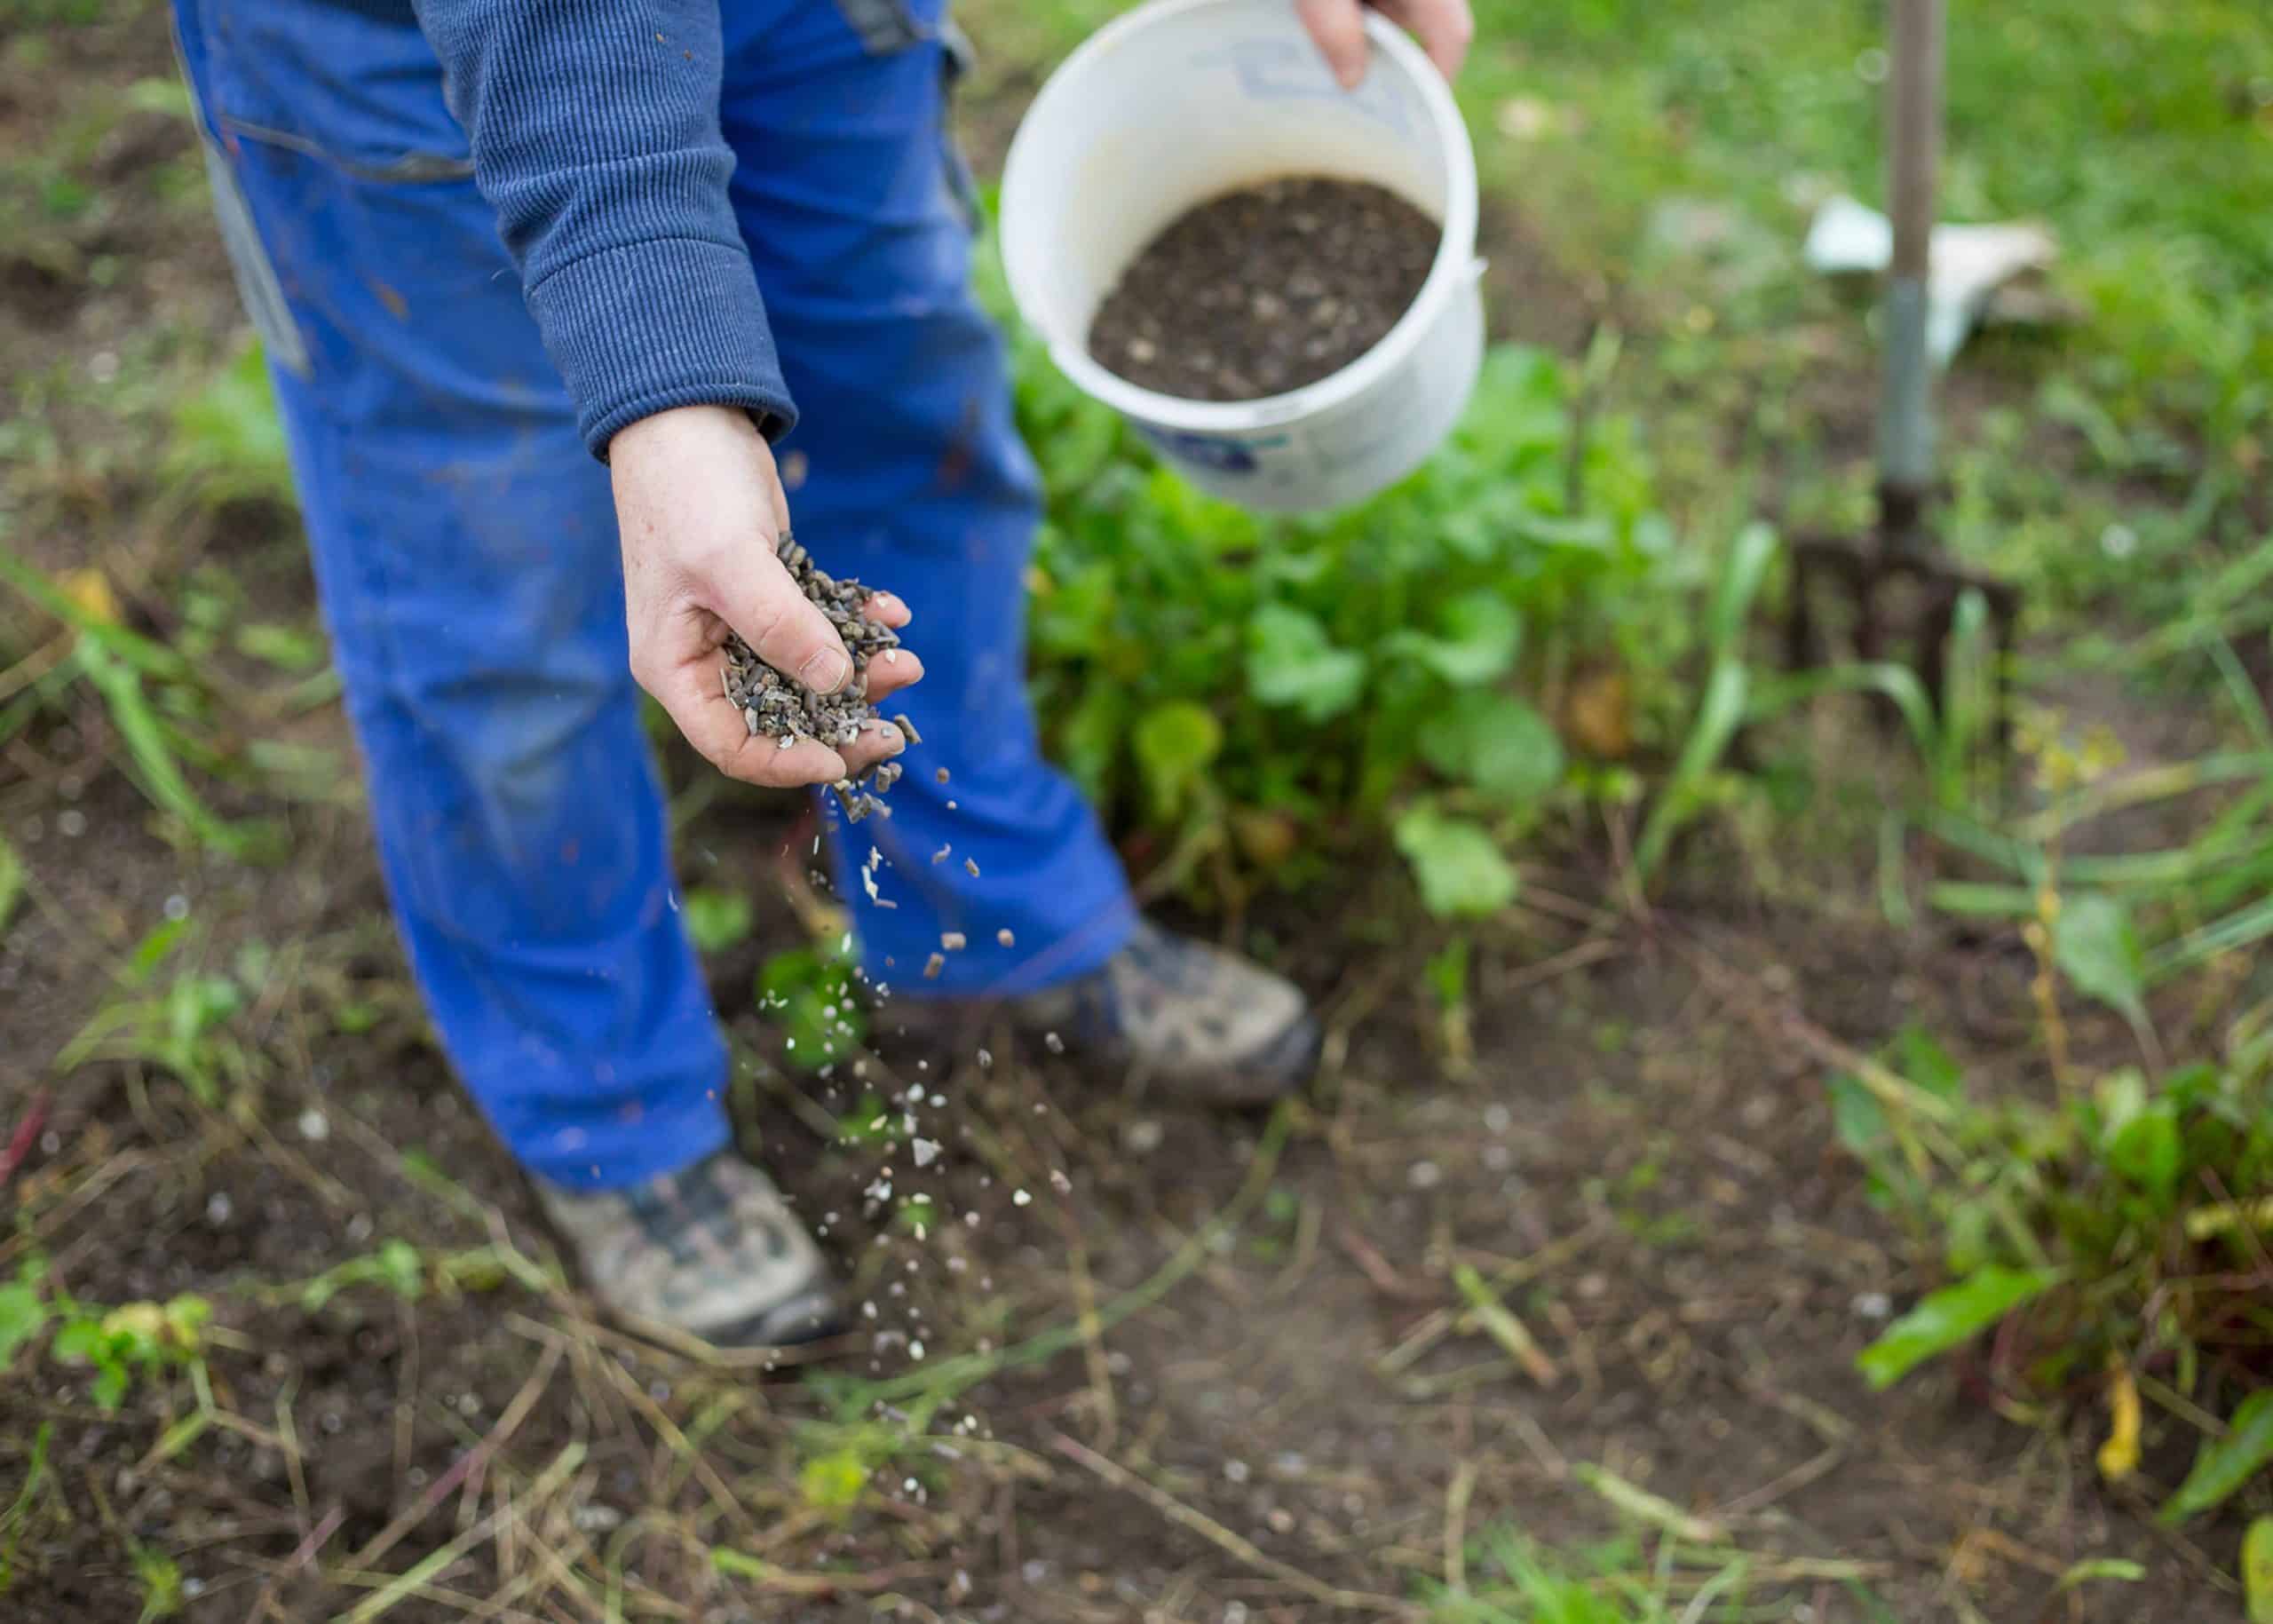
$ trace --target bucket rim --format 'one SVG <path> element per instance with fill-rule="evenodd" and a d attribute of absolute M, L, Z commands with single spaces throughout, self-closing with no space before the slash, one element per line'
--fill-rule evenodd
<path fill-rule="evenodd" d="M 1361 395 L 1406 360 L 1445 308 L 1466 291 L 1482 269 L 1476 253 L 1479 187 L 1472 139 L 1450 86 L 1414 39 L 1369 6 L 1362 17 L 1371 47 L 1397 65 L 1421 99 L 1446 168 L 1446 201 L 1437 251 L 1425 281 L 1403 314 L 1374 346 L 1332 374 L 1291 391 L 1241 402 L 1198 401 L 1144 388 L 1112 372 L 1088 354 L 1085 343 L 1068 344 L 1042 333 L 1051 360 L 1082 392 L 1129 416 L 1171 432 L 1233 435 L 1281 426 L 1322 415 Z M 1257 0 L 1153 0 L 1106 23 L 1069 54 L 1049 75 L 1022 119 L 1006 155 L 1002 194 L 1008 200 L 1035 123 L 1034 115 L 1055 93 L 1063 95 L 1078 73 L 1131 36 L 1188 12 L 1256 9 Z M 1010 251 L 1015 224 L 1007 210 L 1002 218 L 1004 272 L 1021 321 L 1041 333 L 1032 313 L 1035 301 L 1019 268 L 1026 257 Z"/>

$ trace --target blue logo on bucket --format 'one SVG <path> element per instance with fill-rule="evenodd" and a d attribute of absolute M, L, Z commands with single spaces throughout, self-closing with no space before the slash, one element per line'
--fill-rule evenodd
<path fill-rule="evenodd" d="M 1282 434 L 1265 440 L 1246 441 L 1137 424 L 1140 432 L 1162 451 L 1183 461 L 1221 472 L 1244 474 L 1254 472 L 1258 465 L 1254 452 L 1284 445 L 1287 440 Z"/>

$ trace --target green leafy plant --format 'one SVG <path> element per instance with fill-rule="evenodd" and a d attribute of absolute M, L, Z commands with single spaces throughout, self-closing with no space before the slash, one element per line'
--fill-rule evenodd
<path fill-rule="evenodd" d="M 1883 1389 L 1925 1363 L 1995 1335 L 1989 1375 L 2024 1393 L 2089 1398 L 2106 1392 L 2116 1422 L 2101 1468 L 2109 1477 L 2126 1477 L 2138 1462 L 2137 1396 L 2142 1392 L 2186 1422 L 2225 1414 L 2163 1515 L 2174 1522 L 2219 1505 L 2273 1461 L 2273 1330 L 2258 1288 L 2273 1208 L 2246 1193 L 2273 1188 L 2273 1041 L 2263 1006 L 2238 1020 L 2219 1060 L 2178 1067 L 2154 1081 L 2135 1067 L 2115 1070 L 2051 1103 L 1971 1097 L 1960 1065 L 1922 1029 L 1905 1029 L 1878 1063 L 1830 1084 L 1836 1135 L 1865 1168 L 1871 1196 L 1904 1222 L 1951 1279 L 1890 1325 L 1857 1359 L 1865 1379 Z"/>
<path fill-rule="evenodd" d="M 153 1302 L 132 1303 L 106 1311 L 63 1299 L 51 1304 L 51 1317 L 57 1327 L 50 1355 L 59 1363 L 88 1365 L 94 1374 L 91 1394 L 98 1407 L 107 1412 L 119 1408 L 135 1376 L 171 1368 L 186 1368 L 199 1363 L 202 1327 L 211 1314 L 210 1303 L 199 1296 L 181 1295 L 162 1304 Z"/>
<path fill-rule="evenodd" d="M 45 1265 L 28 1265 L 17 1281 L 0 1287 L 0 1374 L 4 1374 L 18 1351 L 44 1331 L 51 1314 L 41 1295 L 40 1279 Z"/>
<path fill-rule="evenodd" d="M 185 1604 L 184 1579 L 176 1562 L 170 1556 L 142 1541 L 129 1540 L 129 1554 L 138 1582 L 142 1588 L 144 1601 L 138 1624 L 154 1624 L 154 1620 L 177 1614 Z"/>
<path fill-rule="evenodd" d="M 681 909 L 690 937 L 700 952 L 713 954 L 727 951 L 748 939 L 755 920 L 751 899 L 745 892 L 713 887 L 692 887 L 686 891 Z"/>
<path fill-rule="evenodd" d="M 300 1305 L 310 1312 L 319 1311 L 340 1292 L 364 1284 L 381 1285 L 405 1303 L 415 1303 L 426 1294 L 427 1262 L 417 1248 L 401 1240 L 389 1240 L 368 1256 L 346 1260 L 306 1282 L 298 1292 Z"/>
<path fill-rule="evenodd" d="M 0 709 L 0 741 L 28 725 L 43 709 L 69 714 L 68 693 L 82 683 L 99 698 L 121 747 L 120 767 L 163 816 L 162 827 L 240 861 L 272 859 L 281 850 L 281 832 L 271 821 L 223 818 L 193 780 L 193 772 L 245 778 L 249 764 L 214 741 L 202 724 L 215 709 L 210 681 L 182 652 L 128 628 L 107 580 L 98 571 L 80 571 L 60 581 L 51 580 L 0 544 L 0 581 L 66 628 L 70 646 L 67 656 Z"/>
<path fill-rule="evenodd" d="M 1549 1551 L 1510 1528 L 1494 1527 L 1471 1543 L 1461 1584 L 1427 1586 L 1429 1624 L 1693 1624 L 1746 1616 L 1747 1560 L 1740 1555 L 1715 1550 L 1684 1550 L 1677 1540 L 1666 1540 L 1651 1557 L 1632 1536 L 1570 1554 Z"/>
<path fill-rule="evenodd" d="M 1135 829 L 1179 882 L 1228 898 L 1260 876 L 1291 885 L 1323 875 L 1327 850 L 1390 838 L 1413 864 L 1428 907 L 1457 916 L 1505 906 L 1515 883 L 1500 848 L 1548 815 L 1566 780 L 1567 747 L 1548 715 L 1577 670 L 1590 663 L 1639 675 L 1627 688 L 1654 713 L 1685 643 L 1671 532 L 1651 510 L 1650 469 L 1625 421 L 1598 421 L 1580 435 L 1567 368 L 1540 351 L 1507 345 L 1491 352 L 1467 420 L 1422 471 L 1350 512 L 1268 521 L 1203 495 L 1154 460 L 1137 435 L 1057 375 L 1038 340 L 1019 333 L 1016 351 L 1019 422 L 1030 443 L 1044 447 L 1048 515 L 1037 547 L 1032 618 L 1035 693 L 1050 747 L 1117 825 Z M 1000 303 L 999 271 L 989 258 L 981 281 Z"/>
<path fill-rule="evenodd" d="M 766 961 L 757 974 L 754 996 L 770 1026 L 784 1036 L 786 1059 L 798 1069 L 813 1072 L 836 1063 L 866 1041 L 867 1013 L 854 989 L 855 962 L 841 942 L 834 947 L 811 946 L 774 955 Z"/>
<path fill-rule="evenodd" d="M 156 971 L 193 938 L 187 918 L 162 924 L 139 944 L 118 974 L 122 990 L 107 1002 L 55 1058 L 56 1070 L 66 1073 L 93 1059 L 127 1059 L 154 1066 L 179 1079 L 200 1105 L 218 1106 L 228 1091 L 250 1084 L 259 1071 L 257 1054 L 231 1033 L 231 1023 L 246 1003 L 244 986 L 233 976 L 194 968 L 184 969 L 161 986 L 155 983 Z"/>

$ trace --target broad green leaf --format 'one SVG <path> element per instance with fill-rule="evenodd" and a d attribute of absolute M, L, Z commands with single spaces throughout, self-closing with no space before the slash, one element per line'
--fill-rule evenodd
<path fill-rule="evenodd" d="M 1322 723 L 1352 708 L 1364 685 L 1366 662 L 1360 654 L 1334 646 L 1322 622 L 1303 611 L 1281 605 L 1265 605 L 1255 611 L 1247 628 L 1246 668 L 1249 690 L 1263 704 L 1293 708 L 1312 723 Z"/>
<path fill-rule="evenodd" d="M 1831 1101 L 1834 1135 L 1841 1145 L 1858 1158 L 1869 1161 L 1881 1148 L 1889 1132 L 1884 1107 L 1860 1081 L 1847 1074 L 1833 1078 L 1827 1085 Z"/>
<path fill-rule="evenodd" d="M 684 897 L 681 913 L 693 944 L 702 953 L 712 954 L 725 952 L 747 939 L 754 925 L 754 909 L 748 895 L 741 891 L 713 887 L 691 888 Z"/>
<path fill-rule="evenodd" d="M 194 1352 L 200 1345 L 203 1327 L 212 1318 L 212 1306 L 209 1299 L 194 1295 L 184 1294 L 174 1297 L 165 1304 L 163 1314 L 166 1333 L 175 1346 L 186 1351 Z"/>
<path fill-rule="evenodd" d="M 1130 702 L 1127 689 L 1109 681 L 1091 681 L 1066 718 L 1058 734 L 1058 749 L 1066 768 L 1090 800 L 1105 800 L 1126 730 Z"/>
<path fill-rule="evenodd" d="M 2249 1624 L 2273 1624 L 2273 1516 L 2261 1516 L 2253 1520 L 2245 1535 L 2241 1549 L 2240 1566 Z"/>
<path fill-rule="evenodd" d="M 772 955 L 761 969 L 756 982 L 756 1000 L 760 1017 L 784 1033 L 786 1058 L 802 1071 L 816 1071 L 842 1058 L 866 1040 L 867 1016 L 854 994 L 846 963 L 836 954 L 804 947 Z M 902 966 L 899 974 L 919 975 L 921 967 Z"/>
<path fill-rule="evenodd" d="M 1857 1367 L 1873 1388 L 1882 1390 L 1890 1386 L 1923 1361 L 1966 1343 L 2019 1306 L 2043 1294 L 2063 1277 L 2057 1270 L 2018 1270 L 1993 1264 L 1978 1271 L 1966 1279 L 1929 1295 L 1892 1325 L 1857 1357 Z"/>
<path fill-rule="evenodd" d="M 1470 942 L 1466 935 L 1456 936 L 1425 963 L 1424 976 L 1442 1009 L 1454 1010 L 1467 1003 L 1470 969 Z"/>
<path fill-rule="evenodd" d="M 1964 1073 L 1960 1066 L 1927 1029 L 1914 1023 L 1905 1024 L 1894 1040 L 1892 1059 L 1896 1071 L 1923 1090 L 1943 1099 L 1954 1100 L 1962 1094 Z"/>
<path fill-rule="evenodd" d="M 1191 788 L 1220 752 L 1224 740 L 1222 725 L 1208 708 L 1192 701 L 1176 701 L 1153 706 L 1138 719 L 1130 743 L 1157 818 L 1172 819 L 1182 807 Z"/>
<path fill-rule="evenodd" d="M 2204 1442 L 2188 1477 L 2158 1513 L 2158 1520 L 2169 1526 L 2221 1505 L 2269 1464 L 2273 1464 L 2273 1389 L 2253 1393 L 2236 1409 L 2223 1437 Z"/>
<path fill-rule="evenodd" d="M 1111 565 L 1097 562 L 1087 565 L 1066 579 L 1055 581 L 1033 595 L 1032 631 L 1039 653 L 1077 658 L 1091 657 L 1106 637 L 1114 603 L 1114 574 Z"/>
<path fill-rule="evenodd" d="M 1513 901 L 1518 888 L 1518 876 L 1484 827 L 1467 820 L 1443 817 L 1429 808 L 1416 808 L 1399 816 L 1394 829 L 1395 844 L 1413 867 L 1425 907 L 1440 917 L 1472 917 L 1494 914 Z"/>
<path fill-rule="evenodd" d="M 42 1331 L 48 1320 L 49 1311 L 33 1283 L 20 1282 L 0 1287 L 0 1372 L 4 1372 L 17 1351 Z"/>
<path fill-rule="evenodd" d="M 131 1378 L 128 1369 L 122 1364 L 108 1364 L 99 1368 L 91 1389 L 91 1396 L 99 1409 L 107 1414 L 115 1411 L 123 1401 Z"/>
<path fill-rule="evenodd" d="M 243 991 L 227 976 L 183 976 L 168 988 L 164 1000 L 170 1034 L 177 1047 L 185 1047 L 224 1023 L 243 1005 Z"/>
<path fill-rule="evenodd" d="M 1399 639 L 1399 646 L 1450 684 L 1465 687 L 1479 686 L 1506 675 L 1513 667 L 1521 639 L 1522 622 L 1517 614 L 1497 591 L 1480 588 L 1448 601 L 1439 612 L 1437 636 L 1414 636 Z"/>
<path fill-rule="evenodd" d="M 2143 1073 L 2135 1067 L 2123 1067 L 2102 1076 L 2093 1087 L 2092 1105 L 2098 1113 L 2101 1142 L 2103 1148 L 2145 1110 L 2148 1099 L 2148 1086 Z"/>
<path fill-rule="evenodd" d="M 107 1352 L 109 1340 L 99 1320 L 91 1318 L 70 1319 L 59 1332 L 51 1348 L 52 1357 L 64 1361 L 93 1360 Z"/>
<path fill-rule="evenodd" d="M 186 915 L 161 924 L 149 932 L 131 953 L 123 977 L 130 986 L 141 984 L 176 947 L 190 926 Z"/>
<path fill-rule="evenodd" d="M 1455 700 L 1445 717 L 1423 727 L 1419 739 L 1420 752 L 1432 768 L 1447 778 L 1466 782 L 1511 804 L 1527 804 L 1541 798 L 1560 781 L 1565 763 L 1563 744 L 1552 726 L 1535 708 L 1512 696 L 1494 693 Z"/>
<path fill-rule="evenodd" d="M 2106 1003 L 2136 1024 L 2144 1020 L 2145 966 L 2142 949 L 2126 908 L 2114 898 L 2102 893 L 2084 893 L 2064 898 L 2052 930 L 2055 963 L 2080 991 Z"/>

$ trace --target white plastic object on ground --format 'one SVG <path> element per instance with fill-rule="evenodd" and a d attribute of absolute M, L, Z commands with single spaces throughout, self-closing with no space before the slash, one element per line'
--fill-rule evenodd
<path fill-rule="evenodd" d="M 1927 344 L 1932 365 L 1945 368 L 1999 290 L 2025 273 L 2047 268 L 2057 256 L 2057 239 L 2047 226 L 2028 223 L 1937 225 L 1932 234 L 1928 291 Z M 1891 257 L 1892 229 L 1888 218 L 1849 196 L 1827 199 L 1815 214 L 1802 252 L 1810 268 L 1826 274 L 1875 274 L 1884 272 Z"/>

